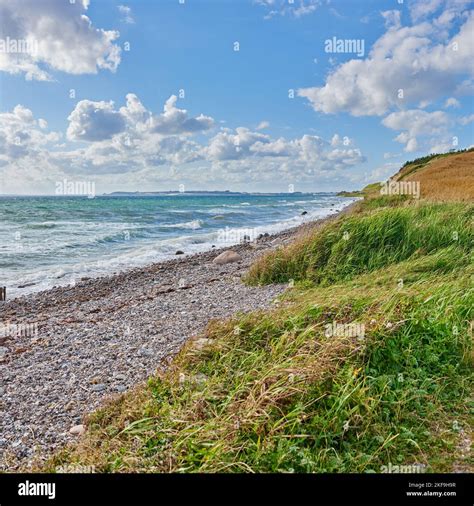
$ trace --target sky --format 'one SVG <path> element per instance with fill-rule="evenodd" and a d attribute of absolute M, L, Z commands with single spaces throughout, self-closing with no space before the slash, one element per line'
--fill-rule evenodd
<path fill-rule="evenodd" d="M 59 182 L 94 182 L 97 194 L 115 191 L 215 190 L 267 192 L 351 190 L 389 178 L 406 161 L 431 153 L 468 148 L 474 144 L 474 3 L 465 0 L 0 0 L 0 194 L 54 194 Z"/>

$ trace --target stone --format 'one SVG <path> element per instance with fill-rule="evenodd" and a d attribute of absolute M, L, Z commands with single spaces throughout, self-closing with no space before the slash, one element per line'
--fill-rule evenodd
<path fill-rule="evenodd" d="M 303 215 L 307 215 L 309 213 L 307 211 L 303 211 L 301 214 L 303 217 Z"/>
<path fill-rule="evenodd" d="M 102 383 L 100 384 L 96 384 L 92 386 L 91 390 L 95 392 L 99 392 L 104 390 L 106 389 L 106 385 Z"/>
<path fill-rule="evenodd" d="M 229 250 L 220 254 L 212 260 L 214 264 L 222 265 L 234 262 L 239 262 L 242 258 L 239 254 L 231 250 Z"/>
<path fill-rule="evenodd" d="M 68 402 L 64 407 L 65 410 L 68 411 L 69 411 L 74 408 L 75 403 L 72 400 Z"/>
<path fill-rule="evenodd" d="M 83 424 L 79 424 L 74 426 L 69 429 L 69 433 L 73 435 L 82 436 L 86 431 L 86 429 L 84 425 Z"/>
<path fill-rule="evenodd" d="M 175 254 L 176 255 L 181 255 L 185 253 L 181 250 L 177 250 Z"/>

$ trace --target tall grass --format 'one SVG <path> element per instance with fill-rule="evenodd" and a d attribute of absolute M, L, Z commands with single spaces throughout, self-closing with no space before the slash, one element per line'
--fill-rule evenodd
<path fill-rule="evenodd" d="M 247 277 L 247 281 L 252 284 L 262 284 L 307 279 L 319 284 L 329 284 L 405 260 L 413 256 L 429 253 L 437 249 L 455 245 L 463 251 L 467 251 L 473 244 L 472 220 L 474 207 L 454 204 L 426 204 L 392 208 L 379 208 L 366 214 L 352 216 L 327 225 L 323 230 L 317 230 L 289 246 L 278 250 L 262 258 L 253 265 Z"/>
<path fill-rule="evenodd" d="M 249 274 L 252 282 L 284 281 L 292 278 L 306 281 L 286 295 L 283 305 L 271 311 L 240 315 L 229 321 L 212 323 L 207 330 L 205 343 L 188 342 L 168 370 L 150 379 L 147 384 L 95 413 L 88 421 L 89 433 L 79 445 L 55 456 L 45 467 L 48 471 L 65 462 L 95 465 L 98 471 L 187 472 L 380 472 L 383 465 L 423 463 L 432 471 L 450 471 L 457 460 L 456 446 L 460 430 L 469 430 L 468 396 L 472 390 L 472 335 L 470 331 L 474 298 L 472 279 L 474 271 L 470 260 L 472 241 L 472 206 L 430 205 L 369 210 L 345 217 L 258 263 Z M 333 322 L 359 322 L 365 326 L 365 336 L 330 336 L 324 329 Z M 307 288 L 308 279 L 317 285 Z"/>

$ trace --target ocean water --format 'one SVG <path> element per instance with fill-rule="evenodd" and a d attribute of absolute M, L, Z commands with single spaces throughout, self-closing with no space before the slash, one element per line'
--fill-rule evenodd
<path fill-rule="evenodd" d="M 247 238 L 252 240 L 261 233 L 274 233 L 336 212 L 353 201 L 330 193 L 254 195 L 184 194 L 173 195 L 136 196 L 62 197 L 0 197 L 0 286 L 6 286 L 8 298 L 61 285 L 71 285 L 83 277 L 94 277 L 175 257 L 177 249 L 189 254 L 238 243 Z"/>

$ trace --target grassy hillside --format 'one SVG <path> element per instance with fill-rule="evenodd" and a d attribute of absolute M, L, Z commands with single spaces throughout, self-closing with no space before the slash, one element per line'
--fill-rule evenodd
<path fill-rule="evenodd" d="M 167 371 L 90 416 L 87 433 L 79 445 L 65 450 L 48 462 L 46 471 L 68 462 L 96 466 L 96 471 L 191 472 L 378 472 L 388 465 L 423 465 L 430 471 L 473 470 L 466 443 L 471 438 L 472 414 L 469 409 L 473 383 L 472 325 L 474 301 L 472 251 L 474 205 L 465 202 L 435 203 L 409 199 L 377 196 L 374 192 L 351 213 L 314 230 L 287 247 L 263 257 L 249 271 L 247 283 L 289 282 L 290 288 L 272 311 L 240 315 L 229 321 L 211 322 L 205 336 L 187 343 Z"/>
<path fill-rule="evenodd" d="M 398 181 L 419 181 L 421 190 L 421 197 L 433 201 L 463 201 L 470 202 L 474 201 L 474 149 L 450 154 L 433 155 L 409 162 L 403 166 L 399 173 L 395 175 L 394 179 Z"/>

